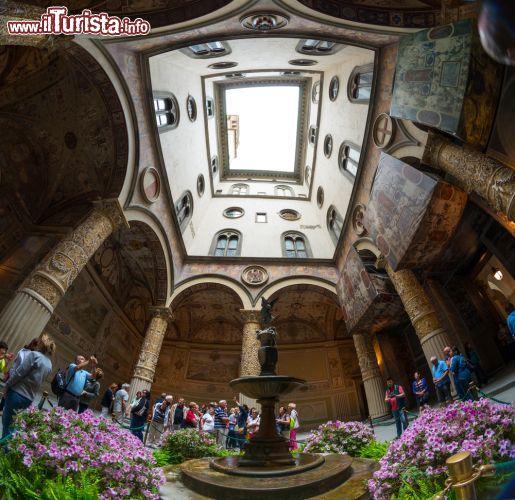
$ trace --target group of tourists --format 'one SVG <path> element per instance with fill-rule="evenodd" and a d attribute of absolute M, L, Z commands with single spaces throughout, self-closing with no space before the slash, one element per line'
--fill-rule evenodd
<path fill-rule="evenodd" d="M 451 389 L 451 376 L 454 383 L 459 400 L 473 399 L 468 387 L 474 374 L 479 387 L 487 382 L 487 378 L 481 366 L 479 357 L 470 344 L 466 343 L 466 356 L 462 355 L 457 347 L 444 347 L 443 352 L 443 359 L 438 359 L 435 355 L 430 358 L 433 381 L 440 404 L 448 404 L 452 402 Z M 402 386 L 394 384 L 394 380 L 388 377 L 385 397 L 385 401 L 389 406 L 396 424 L 397 437 L 399 438 L 408 425 L 407 417 L 404 410 L 406 405 L 406 396 Z M 412 390 L 419 412 L 428 405 L 430 396 L 429 385 L 426 380 L 419 372 L 415 372 L 412 384 Z"/>
<path fill-rule="evenodd" d="M 200 405 L 195 402 L 186 403 L 182 397 L 175 404 L 173 396 L 164 394 L 153 405 L 146 444 L 150 446 L 156 446 L 162 433 L 168 431 L 172 432 L 180 429 L 191 428 L 213 435 L 220 446 L 230 449 L 241 448 L 243 443 L 257 434 L 259 430 L 261 417 L 257 408 L 248 406 L 239 402 L 237 397 L 233 398 L 234 405 L 229 407 L 227 401 L 211 402 Z M 290 440 L 290 448 L 297 449 L 296 434 L 300 425 L 295 403 L 289 403 L 288 407 L 281 407 L 279 416 L 277 420 L 278 431 Z M 131 428 L 135 423 L 131 421 Z"/>

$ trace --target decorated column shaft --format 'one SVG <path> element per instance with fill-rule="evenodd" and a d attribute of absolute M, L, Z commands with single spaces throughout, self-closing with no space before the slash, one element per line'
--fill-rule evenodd
<path fill-rule="evenodd" d="M 510 168 L 472 148 L 467 146 L 462 147 L 451 142 L 439 134 L 429 133 L 423 160 L 435 168 L 442 170 L 454 177 L 458 186 L 468 193 L 474 193 L 486 201 L 492 209 L 505 216 L 511 221 L 515 221 L 515 172 Z"/>
<path fill-rule="evenodd" d="M 443 353 L 443 348 L 450 345 L 448 334 L 442 326 L 435 310 L 429 298 L 413 272 L 407 269 L 394 272 L 386 260 L 382 257 L 378 262 L 378 266 L 383 267 L 387 272 L 400 298 L 409 317 L 421 344 L 422 349 L 429 365 L 431 368 L 430 358 L 435 355 L 438 359 L 442 359 Z"/>
<path fill-rule="evenodd" d="M 261 370 L 258 359 L 258 351 L 260 347 L 260 343 L 255 333 L 260 329 L 260 315 L 259 311 L 251 310 L 241 310 L 244 320 L 242 340 L 242 348 L 241 359 L 240 376 L 255 376 L 259 375 Z"/>
<path fill-rule="evenodd" d="M 23 283 L 12 300 L 5 308 L 0 316 L 0 330 L 2 338 L 9 346 L 9 350 L 15 352 L 31 340 L 41 334 L 56 307 L 72 283 L 99 247 L 119 225 L 128 224 L 117 200 L 106 200 L 95 204 L 95 208 L 83 222 L 53 248 Z"/>
<path fill-rule="evenodd" d="M 164 337 L 167 330 L 168 324 L 173 318 L 169 308 L 161 307 L 154 307 L 150 309 L 152 316 L 145 335 L 139 356 L 130 385 L 129 397 L 129 401 L 132 401 L 138 391 L 145 390 L 150 390 L 152 384 L 154 380 L 155 371 L 159 357 Z"/>
<path fill-rule="evenodd" d="M 389 411 L 384 400 L 385 390 L 385 386 L 380 371 L 370 335 L 366 333 L 355 333 L 353 337 L 363 381 L 370 417 L 375 418 L 387 415 Z"/>

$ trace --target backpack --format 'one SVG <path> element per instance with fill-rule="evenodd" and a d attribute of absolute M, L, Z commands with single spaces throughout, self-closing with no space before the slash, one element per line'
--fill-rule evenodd
<path fill-rule="evenodd" d="M 73 379 L 75 375 L 75 372 L 68 382 L 66 382 L 66 371 L 59 368 L 53 378 L 51 382 L 51 389 L 54 394 L 59 397 L 64 393 L 66 389 Z"/>
<path fill-rule="evenodd" d="M 65 371 L 59 368 L 55 374 L 51 382 L 51 390 L 56 396 L 60 396 L 64 393 L 67 386 L 66 381 L 66 375 Z"/>

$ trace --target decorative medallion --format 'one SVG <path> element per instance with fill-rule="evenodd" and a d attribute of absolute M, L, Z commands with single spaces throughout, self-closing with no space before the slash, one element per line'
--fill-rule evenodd
<path fill-rule="evenodd" d="M 322 82 L 318 81 L 313 85 L 312 89 L 312 93 L 311 98 L 312 96 L 312 101 L 314 104 L 318 104 L 319 103 L 320 95 L 321 83 Z"/>
<path fill-rule="evenodd" d="M 200 174 L 197 179 L 197 192 L 199 197 L 202 197 L 203 193 L 204 195 L 205 187 L 205 180 L 203 175 L 201 174 Z"/>
<path fill-rule="evenodd" d="M 352 212 L 352 226 L 355 232 L 359 236 L 363 236 L 367 234 L 367 231 L 363 224 L 364 215 L 367 208 L 362 204 L 357 204 L 354 208 Z"/>
<path fill-rule="evenodd" d="M 241 277 L 242 281 L 248 285 L 253 286 L 260 286 L 264 284 L 268 281 L 269 277 L 267 271 L 263 267 L 259 266 L 249 266 L 242 271 Z"/>
<path fill-rule="evenodd" d="M 291 209 L 284 209 L 279 212 L 279 216 L 284 219 L 287 220 L 292 221 L 300 219 L 301 217 L 300 213 L 295 210 Z"/>
<path fill-rule="evenodd" d="M 330 82 L 329 89 L 329 98 L 331 101 L 335 101 L 338 95 L 339 91 L 339 80 L 338 76 L 333 76 Z"/>
<path fill-rule="evenodd" d="M 238 65 L 238 63 L 233 61 L 221 61 L 223 62 L 219 62 L 208 65 L 209 68 L 214 69 L 226 69 L 234 67 Z"/>
<path fill-rule="evenodd" d="M 276 13 L 255 13 L 242 17 L 240 20 L 241 25 L 245 28 L 263 32 L 281 28 L 287 25 L 289 18 L 282 14 Z"/>
<path fill-rule="evenodd" d="M 145 168 L 140 176 L 140 190 L 143 197 L 148 203 L 153 203 L 159 198 L 161 185 L 158 171 L 154 167 Z"/>
<path fill-rule="evenodd" d="M 317 192 L 317 204 L 319 208 L 323 208 L 322 207 L 324 203 L 324 191 L 322 186 L 319 186 Z"/>
<path fill-rule="evenodd" d="M 189 95 L 188 96 L 186 102 L 187 115 L 188 115 L 190 121 L 193 122 L 196 120 L 197 116 L 197 109 L 196 102 L 193 96 Z"/>
<path fill-rule="evenodd" d="M 64 140 L 66 147 L 71 150 L 75 149 L 77 145 L 78 141 L 77 137 L 74 133 L 69 131 L 65 133 Z"/>
<path fill-rule="evenodd" d="M 319 62 L 318 61 L 310 59 L 295 59 L 287 61 L 290 65 L 301 66 L 311 66 L 315 65 Z"/>
<path fill-rule="evenodd" d="M 373 132 L 372 134 L 374 143 L 379 149 L 383 149 L 388 147 L 391 143 L 393 139 L 395 131 L 395 121 L 389 114 L 385 113 L 380 113 L 376 118 L 373 125 Z"/>
<path fill-rule="evenodd" d="M 330 158 L 332 153 L 333 145 L 333 140 L 331 134 L 327 134 L 324 140 L 324 148 L 323 146 L 325 158 Z"/>

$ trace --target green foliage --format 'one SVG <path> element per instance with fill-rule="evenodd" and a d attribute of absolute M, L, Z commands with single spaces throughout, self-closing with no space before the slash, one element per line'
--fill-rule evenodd
<path fill-rule="evenodd" d="M 386 441 L 377 441 L 373 440 L 368 443 L 361 448 L 357 454 L 358 457 L 376 460 L 380 460 L 386 453 L 388 449 L 389 443 Z"/>
<path fill-rule="evenodd" d="M 162 448 L 154 452 L 154 456 L 158 466 L 162 466 L 172 464 L 178 464 L 190 459 L 208 457 L 213 457 L 228 456 L 238 454 L 229 450 L 224 449 L 217 445 L 214 436 L 209 434 L 200 432 L 195 429 L 182 429 L 163 436 Z"/>
<path fill-rule="evenodd" d="M 411 467 L 402 473 L 401 478 L 401 485 L 397 493 L 391 496 L 391 500 L 424 500 L 431 499 L 436 494 L 444 490 L 445 486 L 444 482 L 440 476 L 428 476 L 422 471 L 414 467 Z"/>
<path fill-rule="evenodd" d="M 0 489 L 2 500 L 18 500 L 22 498 L 26 500 L 38 499 L 47 500 L 98 500 L 100 493 L 98 485 L 100 479 L 94 470 L 90 469 L 77 472 L 72 475 L 51 477 L 48 470 L 36 467 L 30 469 L 31 474 L 27 475 L 27 468 L 21 464 L 15 455 L 12 453 L 0 454 Z"/>

